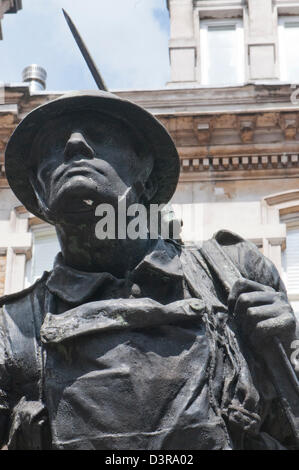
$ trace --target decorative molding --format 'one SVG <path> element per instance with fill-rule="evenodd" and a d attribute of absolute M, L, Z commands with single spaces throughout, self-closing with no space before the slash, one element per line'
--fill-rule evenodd
<path fill-rule="evenodd" d="M 32 230 L 32 228 L 38 226 L 45 225 L 45 222 L 41 219 L 35 216 L 31 216 L 29 219 L 29 226 Z M 47 225 L 49 225 L 48 223 Z"/>
<path fill-rule="evenodd" d="M 278 14 L 281 15 L 298 15 L 299 13 L 299 9 L 298 0 L 273 0 L 273 3 L 275 7 L 277 7 Z"/>
<path fill-rule="evenodd" d="M 284 136 L 286 140 L 295 140 L 296 138 L 298 127 L 298 114 L 296 113 L 285 113 L 280 115 L 280 126 L 284 133 Z"/>
<path fill-rule="evenodd" d="M 194 117 L 193 120 L 193 126 L 194 132 L 197 138 L 199 145 L 209 143 L 212 133 L 213 129 L 213 125 L 212 118 L 208 118 Z"/>
<path fill-rule="evenodd" d="M 243 10 L 247 1 L 245 0 L 195 0 L 194 4 L 196 10 L 201 18 L 219 18 L 242 17 L 243 15 Z"/>
<path fill-rule="evenodd" d="M 24 215 L 24 214 L 28 215 L 29 218 L 30 213 L 28 211 L 25 207 L 26 206 L 20 205 L 18 207 L 17 205 L 14 209 L 17 215 Z"/>
<path fill-rule="evenodd" d="M 299 216 L 298 218 L 299 210 L 299 201 L 296 201 L 298 202 L 293 204 L 295 205 L 289 205 L 291 206 L 281 208 L 279 211 L 280 216 L 286 218 L 282 221 L 285 222 L 295 218 L 297 222 L 297 225 L 299 225 Z M 289 216 L 292 215 L 292 217 Z"/>
<path fill-rule="evenodd" d="M 224 156 L 200 158 L 181 159 L 181 170 L 184 172 L 198 171 L 196 172 L 215 171 L 230 171 L 243 170 L 241 171 L 252 170 L 279 169 L 294 168 L 299 168 L 299 154 L 279 154 L 277 155 L 250 155 L 228 156 Z"/>
<path fill-rule="evenodd" d="M 181 158 L 181 181 L 197 181 L 224 178 L 239 179 L 266 178 L 299 177 L 299 159 L 298 155 L 299 141 L 298 125 L 299 115 L 299 105 L 292 104 L 290 98 L 293 91 L 291 85 L 246 85 L 242 87 L 212 88 L 204 88 L 173 90 L 169 89 L 146 91 L 116 92 L 120 97 L 131 100 L 152 112 L 168 130 L 173 137 Z M 6 103 L 2 113 L 0 108 L 0 188 L 9 188 L 4 171 L 4 148 L 11 133 L 19 120 L 35 107 L 59 96 L 60 93 L 42 93 L 32 96 L 25 85 L 5 86 Z M 18 108 L 8 112 L 7 106 L 12 104 Z M 39 221 L 30 219 L 30 225 L 39 224 Z M 239 105 L 244 107 L 244 113 L 235 108 Z M 254 107 L 254 111 L 250 109 L 250 105 Z M 278 106 L 284 106 L 283 110 Z"/>
<path fill-rule="evenodd" d="M 15 211 L 18 216 L 23 215 L 28 219 L 28 225 L 31 230 L 34 227 L 43 225 L 51 227 L 50 226 L 50 224 L 45 223 L 43 220 L 37 217 L 32 214 L 22 205 L 15 207 Z"/>
<path fill-rule="evenodd" d="M 281 204 L 286 203 L 290 201 L 299 201 L 299 190 L 291 190 L 284 192 L 275 194 L 265 197 L 264 200 L 269 206 L 272 206 Z"/>
<path fill-rule="evenodd" d="M 239 130 L 242 143 L 249 143 L 253 142 L 254 138 L 254 129 L 255 131 L 257 117 L 255 115 L 251 115 L 247 116 L 245 115 L 239 117 Z"/>

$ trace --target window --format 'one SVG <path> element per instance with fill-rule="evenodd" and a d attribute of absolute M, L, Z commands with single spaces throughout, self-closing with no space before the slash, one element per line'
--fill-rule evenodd
<path fill-rule="evenodd" d="M 201 46 L 201 73 L 203 85 L 216 86 L 234 85 L 244 83 L 245 68 L 244 61 L 244 40 L 243 25 L 241 20 L 234 20 L 225 22 L 216 20 L 210 21 L 202 20 L 200 24 L 201 26 L 201 34 L 200 38 Z"/>
<path fill-rule="evenodd" d="M 299 17 L 281 17 L 279 20 L 279 44 L 280 66 L 280 76 L 281 80 L 286 81 L 292 83 L 299 83 L 299 50 L 298 46 L 299 42 Z"/>
<path fill-rule="evenodd" d="M 283 279 L 285 283 L 287 290 L 289 299 L 296 315 L 299 319 L 299 226 L 287 226 L 286 248 L 283 254 L 282 260 L 283 272 Z"/>
<path fill-rule="evenodd" d="M 37 279 L 41 277 L 44 271 L 50 271 L 53 267 L 54 259 L 56 255 L 60 250 L 60 248 L 56 233 L 54 229 L 46 227 L 47 228 L 39 228 L 33 231 L 33 243 L 32 256 L 31 260 L 27 262 L 26 271 L 26 277 L 25 281 L 26 287 L 34 283 Z"/>

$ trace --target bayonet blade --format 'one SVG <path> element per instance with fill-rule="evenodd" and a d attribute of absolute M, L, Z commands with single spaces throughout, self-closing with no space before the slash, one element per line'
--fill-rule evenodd
<path fill-rule="evenodd" d="M 106 85 L 89 52 L 76 27 L 70 17 L 63 8 L 62 10 L 65 18 L 73 36 L 81 52 L 90 71 L 99 89 L 102 90 L 108 91 Z"/>

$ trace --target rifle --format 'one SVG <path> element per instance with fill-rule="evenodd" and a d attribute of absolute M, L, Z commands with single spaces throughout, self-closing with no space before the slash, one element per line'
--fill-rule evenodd
<path fill-rule="evenodd" d="M 63 8 L 62 10 L 65 18 L 75 40 L 92 75 L 97 85 L 100 90 L 108 91 L 106 85 L 89 52 L 87 48 L 78 31 L 70 17 Z"/>

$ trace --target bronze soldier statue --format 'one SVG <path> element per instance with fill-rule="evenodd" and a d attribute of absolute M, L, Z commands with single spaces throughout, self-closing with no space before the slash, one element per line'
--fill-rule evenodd
<path fill-rule="evenodd" d="M 296 387 L 296 375 L 289 361 L 291 344 L 296 337 L 296 322 L 283 284 L 275 267 L 253 244 L 230 232 L 222 231 L 202 246 L 187 246 L 172 239 L 119 237 L 98 240 L 96 232 L 95 206 L 109 203 L 117 213 L 119 198 L 125 198 L 127 206 L 138 203 L 147 206 L 169 202 L 175 190 L 179 174 L 179 158 L 172 139 L 162 125 L 144 109 L 106 91 L 69 94 L 35 109 L 17 127 L 6 148 L 6 174 L 12 190 L 29 211 L 45 221 L 55 225 L 61 248 L 51 272 L 47 272 L 29 289 L 1 298 L 2 312 L 0 318 L 0 441 L 11 449 L 288 449 L 299 448 L 293 403 L 287 402 L 291 385 L 285 380 L 284 372 L 292 375 Z M 273 361 L 272 352 L 282 351 L 281 361 Z"/>

